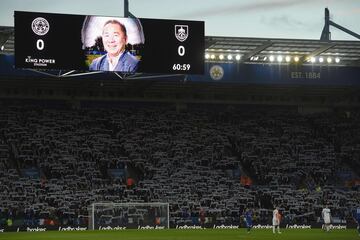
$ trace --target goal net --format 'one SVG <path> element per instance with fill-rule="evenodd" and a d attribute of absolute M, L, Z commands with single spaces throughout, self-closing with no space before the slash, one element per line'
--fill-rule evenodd
<path fill-rule="evenodd" d="M 169 203 L 94 203 L 90 205 L 89 222 L 89 229 L 94 230 L 116 230 L 136 228 L 139 229 L 156 229 L 169 228 Z"/>

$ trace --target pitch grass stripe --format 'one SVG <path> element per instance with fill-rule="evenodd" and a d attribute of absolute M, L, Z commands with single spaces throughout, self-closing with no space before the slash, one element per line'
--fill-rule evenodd
<path fill-rule="evenodd" d="M 351 240 L 360 239 L 356 229 L 340 230 L 334 230 L 328 233 L 324 232 L 320 229 L 308 229 L 304 230 L 296 229 L 282 229 L 282 234 L 273 234 L 271 229 L 253 229 L 250 234 L 247 234 L 246 229 L 217 229 L 195 230 L 181 230 L 177 229 L 159 230 L 133 230 L 111 231 L 94 231 L 72 232 L 60 232 L 56 231 L 38 232 L 0 233 L 0 240 L 112 240 L 116 239 L 127 240 L 235 240 L 239 239 L 254 240 L 329 240 Z"/>

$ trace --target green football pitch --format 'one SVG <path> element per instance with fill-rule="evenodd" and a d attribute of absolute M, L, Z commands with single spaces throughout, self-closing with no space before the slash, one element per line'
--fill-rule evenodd
<path fill-rule="evenodd" d="M 270 240 L 274 239 L 279 240 L 353 240 L 360 239 L 356 229 L 340 230 L 334 230 L 328 233 L 324 232 L 320 229 L 309 229 L 305 230 L 283 229 L 282 234 L 273 234 L 271 229 L 266 230 L 254 229 L 248 235 L 245 229 L 223 229 L 187 230 L 172 229 L 168 230 L 134 230 L 112 231 L 95 231 L 73 232 L 60 232 L 56 231 L 40 232 L 26 232 L 0 233 L 0 239 L 3 240 L 82 240 L 203 240 L 234 240 L 238 239 L 251 240 Z"/>

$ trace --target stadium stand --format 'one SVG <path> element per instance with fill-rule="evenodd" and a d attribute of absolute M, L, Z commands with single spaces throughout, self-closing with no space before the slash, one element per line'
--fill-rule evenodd
<path fill-rule="evenodd" d="M 89 206 L 101 202 L 135 203 L 161 202 L 170 204 L 170 227 L 189 225 L 242 225 L 242 214 L 247 207 L 254 211 L 254 224 L 271 225 L 273 207 L 278 207 L 283 217 L 282 224 L 321 226 L 321 210 L 327 204 L 331 210 L 334 224 L 354 224 L 351 211 L 359 207 L 360 165 L 360 102 L 359 87 L 360 41 L 337 41 L 330 38 L 329 24 L 334 25 L 326 8 L 326 23 L 320 40 L 205 36 L 205 71 L 203 75 L 191 75 L 179 74 L 162 76 L 139 73 L 132 75 L 103 72 L 92 75 L 80 71 L 15 69 L 14 27 L 0 27 L 0 37 L 3 41 L 0 58 L 0 232 L 4 227 L 16 232 L 16 227 L 69 226 L 89 226 Z M 95 220 L 109 225 L 113 219 L 108 215 L 103 215 Z M 124 16 L 132 16 L 126 6 Z"/>
<path fill-rule="evenodd" d="M 271 208 L 279 206 L 287 223 L 303 224 L 316 222 L 325 203 L 329 204 L 333 215 L 339 222 L 351 220 L 351 209 L 359 205 L 359 170 L 352 165 L 358 164 L 359 150 L 359 112 L 355 110 L 347 114 L 329 113 L 303 115 L 288 107 L 231 107 L 220 105 L 189 105 L 187 110 L 177 112 L 171 104 L 150 104 L 116 103 L 108 107 L 89 104 L 81 109 L 72 109 L 65 104 L 36 104 L 23 100 L 15 102 L 4 102 L 0 111 L 0 186 L 1 226 L 10 224 L 19 226 L 66 225 L 88 225 L 88 206 L 93 202 L 107 201 L 114 202 L 170 202 L 170 226 L 198 224 L 199 208 L 204 209 L 208 224 L 240 224 L 240 215 L 247 206 L 255 210 L 255 223 L 267 224 L 271 222 Z"/>

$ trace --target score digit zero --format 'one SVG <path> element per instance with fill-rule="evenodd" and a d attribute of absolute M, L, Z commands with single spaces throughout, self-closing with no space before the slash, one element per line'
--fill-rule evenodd
<path fill-rule="evenodd" d="M 178 47 L 178 52 L 179 56 L 184 56 L 185 54 L 185 47 L 181 45 Z"/>

